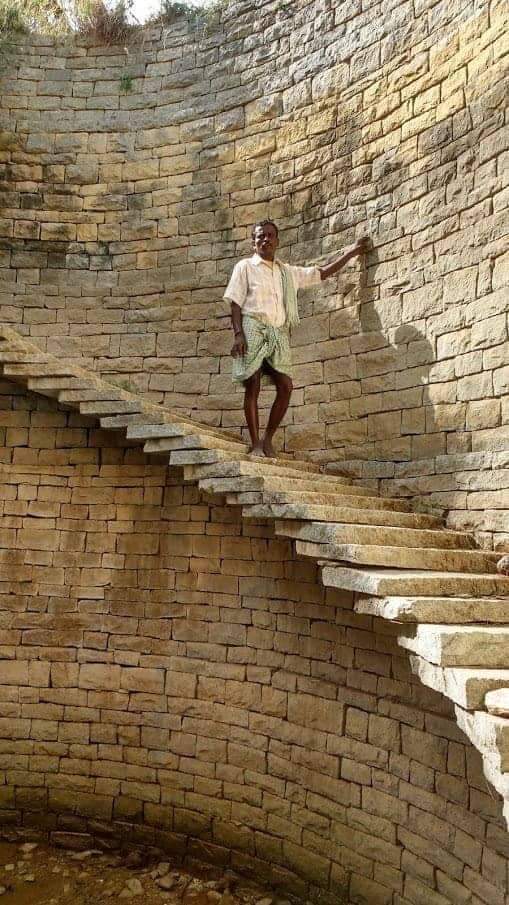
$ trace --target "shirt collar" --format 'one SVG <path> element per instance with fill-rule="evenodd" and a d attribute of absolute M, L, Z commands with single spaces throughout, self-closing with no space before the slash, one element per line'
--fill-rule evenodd
<path fill-rule="evenodd" d="M 251 263 L 256 266 L 260 264 L 268 264 L 261 257 L 261 256 L 256 253 L 255 252 L 251 258 Z M 270 263 L 277 264 L 276 260 Z"/>

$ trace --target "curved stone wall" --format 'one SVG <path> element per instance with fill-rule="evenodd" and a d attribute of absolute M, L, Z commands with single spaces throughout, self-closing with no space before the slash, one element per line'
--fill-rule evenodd
<path fill-rule="evenodd" d="M 2 488 L 0 604 L 0 831 L 44 832 L 57 844 L 86 849 L 97 843 L 157 845 L 177 857 L 208 859 L 263 878 L 302 899 L 329 905 L 452 905 L 506 905 L 508 841 L 500 800 L 485 780 L 479 755 L 458 728 L 450 702 L 426 688 L 411 674 L 407 654 L 396 643 L 397 626 L 353 611 L 352 595 L 319 586 L 314 564 L 294 556 L 289 541 L 274 537 L 271 523 L 241 520 L 235 508 L 213 504 L 163 465 L 149 464 L 138 449 L 118 447 L 94 422 L 4 382 L 0 383 Z"/>
<path fill-rule="evenodd" d="M 354 267 L 301 299 L 303 322 L 294 335 L 296 388 L 282 437 L 285 447 L 328 463 L 347 460 L 353 473 L 379 483 L 382 489 L 450 509 L 453 525 L 483 531 L 486 543 L 507 541 L 507 167 L 505 3 L 495 2 L 365 4 L 324 0 L 257 3 L 236 3 L 218 30 L 191 29 L 183 22 L 144 33 L 128 48 L 76 44 L 55 47 L 46 39 L 32 40 L 3 79 L 0 123 L 5 174 L 2 197 L 0 317 L 30 335 L 48 351 L 87 356 L 102 371 L 202 420 L 238 430 L 243 422 L 241 393 L 229 383 L 231 331 L 221 295 L 235 259 L 250 252 L 250 226 L 257 217 L 273 216 L 282 228 L 282 255 L 296 264 L 322 260 L 367 230 L 374 244 L 362 270 Z"/>

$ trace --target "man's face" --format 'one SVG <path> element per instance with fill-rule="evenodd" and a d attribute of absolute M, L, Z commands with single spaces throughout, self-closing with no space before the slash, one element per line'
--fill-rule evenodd
<path fill-rule="evenodd" d="M 273 225 L 269 225 L 256 227 L 253 244 L 254 250 L 263 260 L 274 260 L 275 253 L 279 243 L 277 233 Z"/>

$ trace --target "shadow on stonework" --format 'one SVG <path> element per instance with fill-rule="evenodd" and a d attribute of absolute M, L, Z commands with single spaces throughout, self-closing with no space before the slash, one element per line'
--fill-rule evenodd
<path fill-rule="evenodd" d="M 361 420 L 367 420 L 366 439 L 370 451 L 369 458 L 397 462 L 424 458 L 445 452 L 445 436 L 437 431 L 437 425 L 432 406 L 428 402 L 428 391 L 430 372 L 435 361 L 435 351 L 419 322 L 402 322 L 404 315 L 404 292 L 424 288 L 419 269 L 411 266 L 386 282 L 380 298 L 373 302 L 370 298 L 369 272 L 379 264 L 378 250 L 375 246 L 369 253 L 360 270 L 358 298 L 360 306 L 359 321 L 360 330 L 356 340 L 356 377 L 361 383 L 362 395 L 352 402 L 353 413 Z"/>

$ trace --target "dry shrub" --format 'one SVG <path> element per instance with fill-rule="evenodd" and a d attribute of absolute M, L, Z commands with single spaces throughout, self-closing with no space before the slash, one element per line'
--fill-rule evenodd
<path fill-rule="evenodd" d="M 87 2 L 75 3 L 72 18 L 74 27 L 79 34 L 92 38 L 101 44 L 124 44 L 130 40 L 136 27 L 129 23 L 127 18 L 131 3 L 124 0 L 120 0 L 110 7 L 102 0 L 87 0 Z"/>

